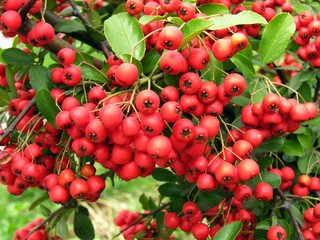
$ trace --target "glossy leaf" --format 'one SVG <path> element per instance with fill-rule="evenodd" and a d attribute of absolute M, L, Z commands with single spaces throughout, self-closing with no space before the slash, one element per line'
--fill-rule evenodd
<path fill-rule="evenodd" d="M 16 48 L 9 48 L 2 51 L 2 59 L 5 63 L 20 66 L 27 66 L 32 65 L 33 61 L 33 58 L 28 54 L 20 49 Z"/>
<path fill-rule="evenodd" d="M 85 214 L 80 211 L 76 211 L 74 215 L 74 232 L 79 239 L 84 240 L 90 240 L 95 238 L 95 234 L 93 225 L 89 217 Z"/>
<path fill-rule="evenodd" d="M 261 171 L 260 176 L 256 176 L 255 178 L 248 181 L 247 183 L 250 187 L 254 188 L 257 184 L 263 181 L 264 182 L 268 183 L 273 189 L 279 187 L 281 183 L 281 177 L 278 175 L 274 173 L 270 172 L 262 172 Z"/>
<path fill-rule="evenodd" d="M 54 100 L 51 96 L 50 91 L 46 89 L 40 89 L 36 94 L 36 104 L 39 110 L 48 121 L 54 126 L 56 126 L 55 122 L 55 118 L 59 110 L 55 104 L 55 102 Z"/>
<path fill-rule="evenodd" d="M 149 73 L 158 66 L 159 62 L 161 56 L 157 53 L 156 48 L 153 48 L 146 54 L 142 60 L 142 62 L 144 73 L 148 74 Z"/>
<path fill-rule="evenodd" d="M 223 226 L 217 233 L 213 239 L 214 240 L 234 240 L 240 232 L 242 228 L 243 224 L 241 223 L 243 222 L 237 221 L 230 223 Z"/>
<path fill-rule="evenodd" d="M 261 143 L 261 144 L 258 148 L 254 149 L 254 152 L 257 153 L 274 152 L 275 152 L 279 151 L 282 147 L 284 145 L 285 141 L 283 137 L 274 137 L 276 138 L 271 138 L 271 139 L 265 142 Z"/>
<path fill-rule="evenodd" d="M 161 233 L 163 231 L 164 225 L 164 219 L 165 213 L 162 211 L 161 211 L 157 213 L 155 217 L 156 221 L 157 229 L 158 229 L 158 233 Z"/>
<path fill-rule="evenodd" d="M 182 33 L 184 38 L 181 47 L 182 48 L 193 39 L 196 37 L 213 24 L 213 21 L 203 19 L 197 18 L 199 19 L 193 19 L 187 22 L 181 29 Z"/>
<path fill-rule="evenodd" d="M 158 188 L 159 193 L 163 196 L 172 197 L 176 197 L 180 196 L 181 189 L 179 185 L 171 183 L 166 183 L 162 185 Z"/>
<path fill-rule="evenodd" d="M 287 155 L 290 156 L 295 156 L 302 157 L 304 154 L 304 150 L 300 143 L 295 139 L 285 139 L 284 144 L 281 150 Z"/>
<path fill-rule="evenodd" d="M 312 150 L 313 146 L 313 138 L 312 133 L 308 132 L 309 133 L 301 134 L 297 135 L 297 138 L 302 147 L 303 147 L 308 151 Z"/>
<path fill-rule="evenodd" d="M 145 52 L 146 44 L 144 40 L 142 40 L 144 36 L 140 26 L 138 22 L 134 17 L 127 13 L 120 13 L 115 15 L 114 15 L 108 19 L 104 22 L 104 31 L 106 38 L 112 49 L 117 56 L 120 56 L 124 54 L 129 54 L 133 53 L 133 56 L 140 61 L 143 57 Z"/>
<path fill-rule="evenodd" d="M 14 71 L 13 73 L 12 66 L 8 64 L 6 67 L 6 77 L 10 91 L 11 94 L 13 98 L 16 98 L 18 96 L 16 87 L 15 86 Z"/>
<path fill-rule="evenodd" d="M 225 28 L 238 25 L 253 24 L 267 24 L 267 21 L 260 15 L 256 13 L 249 11 L 243 11 L 235 15 L 233 14 L 229 14 L 219 15 L 209 18 L 215 23 L 208 29 L 213 30 L 223 29 Z"/>
<path fill-rule="evenodd" d="M 221 4 L 212 3 L 208 3 L 206 4 L 201 4 L 198 8 L 200 12 L 205 14 L 209 16 L 210 15 L 221 14 L 225 14 L 229 13 L 229 11 L 227 7 L 225 5 Z"/>
<path fill-rule="evenodd" d="M 259 166 L 264 168 L 269 167 L 273 162 L 274 160 L 271 156 L 268 156 L 258 159 L 258 164 Z"/>
<path fill-rule="evenodd" d="M 200 191 L 197 200 L 196 198 L 196 202 L 200 210 L 201 209 L 203 211 L 207 210 L 215 206 L 222 201 L 223 197 L 220 196 L 215 193 L 215 191 L 210 192 L 212 191 L 206 192 Z"/>
<path fill-rule="evenodd" d="M 314 74 L 313 71 L 305 70 L 303 70 L 299 72 L 291 78 L 288 84 L 288 86 L 294 89 L 294 90 L 298 90 L 303 82 L 308 81 L 312 78 Z"/>
<path fill-rule="evenodd" d="M 51 214 L 51 210 L 47 207 L 42 204 L 40 206 L 40 211 L 43 216 L 47 217 Z"/>
<path fill-rule="evenodd" d="M 288 45 L 293 34 L 295 30 L 295 26 L 293 17 L 287 13 L 281 13 L 274 17 L 264 29 L 259 47 L 259 51 L 262 64 L 266 64 L 272 62 L 281 56 L 284 52 Z"/>
<path fill-rule="evenodd" d="M 4 89 L 0 88 L 0 106 L 4 106 L 8 105 L 9 101 L 10 103 L 10 98 L 8 94 Z"/>
<path fill-rule="evenodd" d="M 57 228 L 59 235 L 63 238 L 67 238 L 69 233 L 68 227 L 67 220 L 65 216 L 61 217 L 57 224 Z"/>
<path fill-rule="evenodd" d="M 255 75 L 255 70 L 252 63 L 252 60 L 247 57 L 244 55 L 240 53 L 235 54 L 230 60 L 234 63 L 243 74 L 243 75 L 251 80 Z"/>
<path fill-rule="evenodd" d="M 142 15 L 139 20 L 139 22 L 143 25 L 144 25 L 148 23 L 153 21 L 165 19 L 164 18 L 167 16 L 163 15 L 165 16 L 151 15 Z"/>
<path fill-rule="evenodd" d="M 48 199 L 48 195 L 49 194 L 45 193 L 43 194 L 31 203 L 31 204 L 28 209 L 30 211 L 32 210 L 44 201 Z"/>
<path fill-rule="evenodd" d="M 82 74 L 82 78 L 98 82 L 103 83 L 107 82 L 108 81 L 106 75 L 103 73 L 98 69 L 92 65 L 84 62 L 84 63 L 80 65 L 80 67 Z"/>
<path fill-rule="evenodd" d="M 315 167 L 317 167 L 316 163 L 318 160 L 316 154 L 312 152 L 310 152 L 298 158 L 297 165 L 300 172 L 303 173 L 303 174 L 308 172 L 308 173 L 312 172 Z"/>
<path fill-rule="evenodd" d="M 311 12 L 314 15 L 312 16 L 316 16 L 316 14 L 313 8 L 307 4 L 300 3 L 296 3 L 292 5 L 292 8 L 294 12 L 298 14 L 303 11 L 307 11 L 306 10 Z"/>
<path fill-rule="evenodd" d="M 31 86 L 35 89 L 36 92 L 42 89 L 46 89 L 51 90 L 52 82 L 49 70 L 46 68 L 42 66 L 34 66 L 30 68 L 29 73 L 30 82 Z"/>
<path fill-rule="evenodd" d="M 74 20 L 64 20 L 57 22 L 54 28 L 56 32 L 68 33 L 77 32 L 86 32 L 86 28 L 81 22 Z"/>
<path fill-rule="evenodd" d="M 158 181 L 163 181 L 168 182 L 176 180 L 176 175 L 172 172 L 167 169 L 159 168 L 157 168 L 153 171 L 152 176 L 153 178 Z"/>

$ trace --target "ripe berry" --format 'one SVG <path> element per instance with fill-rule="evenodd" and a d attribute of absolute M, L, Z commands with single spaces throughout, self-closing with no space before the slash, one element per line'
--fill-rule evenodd
<path fill-rule="evenodd" d="M 79 67 L 72 65 L 71 65 L 64 68 L 64 73 L 62 77 L 62 83 L 63 83 L 68 86 L 75 86 L 79 83 L 80 83 L 82 76 L 82 74 Z"/>
<path fill-rule="evenodd" d="M 181 45 L 183 40 L 183 36 L 181 31 L 180 28 L 173 26 L 167 26 L 161 31 L 159 37 L 158 42 L 161 48 L 168 50 L 174 50 L 178 49 Z"/>
<path fill-rule="evenodd" d="M 245 80 L 240 74 L 236 73 L 231 73 L 225 78 L 223 83 L 225 92 L 228 94 L 232 96 L 237 96 L 241 95 L 244 91 L 246 87 L 246 82 Z"/>
<path fill-rule="evenodd" d="M 20 27 L 22 23 L 22 21 L 21 17 L 19 13 L 13 10 L 10 10 L 3 13 L 0 18 L 0 30 L 1 28 L 3 32 L 16 32 Z"/>
<path fill-rule="evenodd" d="M 170 213 L 166 213 L 164 217 L 164 223 L 167 228 L 174 230 L 181 224 L 181 220 L 178 216 L 177 213 L 173 212 L 168 212 Z"/>
<path fill-rule="evenodd" d="M 149 114 L 153 113 L 157 110 L 160 105 L 160 99 L 158 95 L 154 91 L 150 90 L 144 90 L 140 92 L 139 92 L 135 100 L 135 104 L 138 111 L 144 114 Z"/>
<path fill-rule="evenodd" d="M 138 69 L 135 64 L 129 63 L 123 63 L 116 69 L 115 76 L 116 80 L 121 86 L 128 87 L 132 85 L 138 78 L 139 74 Z"/>
<path fill-rule="evenodd" d="M 58 51 L 60 52 L 57 53 L 57 57 L 60 64 L 64 66 L 70 66 L 74 61 L 76 56 L 74 50 L 73 50 L 69 48 L 64 48 Z"/>
<path fill-rule="evenodd" d="M 260 182 L 255 186 L 253 194 L 256 199 L 260 201 L 270 201 L 273 197 L 273 190 L 271 186 L 267 183 L 263 182 Z"/>
<path fill-rule="evenodd" d="M 85 180 L 81 179 L 76 179 L 71 183 L 70 188 L 70 195 L 74 198 L 78 200 L 79 199 L 83 199 L 85 196 L 89 191 L 89 186 Z"/>
<path fill-rule="evenodd" d="M 142 0 L 127 0 L 126 4 L 125 5 L 127 12 L 132 15 L 136 15 L 140 13 L 143 9 L 144 8 L 144 4 Z"/>

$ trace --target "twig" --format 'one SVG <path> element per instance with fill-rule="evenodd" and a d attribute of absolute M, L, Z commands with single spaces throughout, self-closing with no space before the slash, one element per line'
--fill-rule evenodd
<path fill-rule="evenodd" d="M 30 236 L 33 233 L 42 227 L 52 219 L 58 214 L 63 211 L 67 208 L 69 208 L 76 200 L 72 198 L 66 203 L 62 206 L 53 212 L 49 214 L 49 216 L 40 223 L 33 228 L 24 239 L 25 240 L 27 240 Z"/>
<path fill-rule="evenodd" d="M 297 234 L 299 239 L 302 240 L 304 239 L 303 235 L 299 226 L 298 222 L 293 213 L 291 206 L 291 200 L 286 198 L 283 192 L 280 188 L 278 188 L 274 191 L 276 191 L 283 203 L 281 207 L 287 210 L 289 214 L 291 220 L 295 230 Z"/>
<path fill-rule="evenodd" d="M 7 136 L 12 133 L 15 128 L 20 121 L 27 113 L 33 106 L 35 103 L 35 98 L 32 98 L 27 105 L 14 120 L 0 135 L 0 142 L 2 142 L 6 136 Z"/>
<path fill-rule="evenodd" d="M 82 15 L 77 6 L 74 2 L 73 0 L 70 0 L 68 1 L 71 6 L 73 11 L 72 14 L 77 17 L 85 24 L 89 26 L 91 26 L 91 23 Z M 106 58 L 107 58 L 112 55 L 108 48 L 107 43 L 104 41 L 100 41 L 102 42 L 99 42 L 101 49 Z"/>
<path fill-rule="evenodd" d="M 137 224 L 143 220 L 143 219 L 149 217 L 147 216 L 152 216 L 154 217 L 158 212 L 171 205 L 171 202 L 169 202 L 164 204 L 158 208 L 154 210 L 149 212 L 150 213 L 142 213 L 140 214 L 141 216 L 119 232 L 118 234 L 113 237 L 114 238 L 118 237 L 121 234 L 133 226 Z"/>
<path fill-rule="evenodd" d="M 19 12 L 23 22 L 24 21 L 25 21 L 27 15 L 30 10 L 34 5 L 37 0 L 31 0 L 21 8 L 20 12 Z"/>

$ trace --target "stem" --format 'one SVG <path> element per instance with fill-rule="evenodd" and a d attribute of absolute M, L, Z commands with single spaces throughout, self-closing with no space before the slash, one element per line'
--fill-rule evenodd
<path fill-rule="evenodd" d="M 76 200 L 74 199 L 70 199 L 68 202 L 53 212 L 43 221 L 33 228 L 24 239 L 25 240 L 27 240 L 30 236 L 33 233 L 42 227 L 57 215 L 61 212 L 63 212 L 65 209 L 70 207 Z"/>
<path fill-rule="evenodd" d="M 32 108 L 36 101 L 34 97 L 33 99 L 31 99 L 27 105 L 14 120 L 0 135 L 0 142 L 2 142 L 6 136 L 10 135 L 13 131 L 22 118 L 26 115 L 28 111 Z"/>
<path fill-rule="evenodd" d="M 280 188 L 278 188 L 274 191 L 276 191 L 283 203 L 281 207 L 287 210 L 288 212 L 293 225 L 296 233 L 297 234 L 299 239 L 302 240 L 304 239 L 303 235 L 299 226 L 298 222 L 293 213 L 291 206 L 291 200 L 286 198 L 283 192 Z"/>
<path fill-rule="evenodd" d="M 150 216 L 155 217 L 156 214 L 165 208 L 171 205 L 171 202 L 167 202 L 169 203 L 166 203 L 154 210 L 149 212 L 150 213 L 142 213 L 140 214 L 141 216 L 119 232 L 118 234 L 113 237 L 113 239 L 114 239 L 127 230 L 133 226 L 137 224 L 144 219 Z"/>
<path fill-rule="evenodd" d="M 34 5 L 37 0 L 30 0 L 28 3 L 21 8 L 20 12 L 19 12 L 23 22 L 24 21 L 25 21 L 26 18 L 28 13 L 30 10 Z"/>

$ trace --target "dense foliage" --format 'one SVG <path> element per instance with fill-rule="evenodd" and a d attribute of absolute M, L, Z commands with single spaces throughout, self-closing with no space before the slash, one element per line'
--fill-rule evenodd
<path fill-rule="evenodd" d="M 72 224 L 74 233 L 80 239 L 93 239 L 97 237 L 87 209 L 81 204 L 99 201 L 107 183 L 119 179 L 125 182 L 149 176 L 159 182 L 157 197 L 150 197 L 143 194 L 138 198 L 145 212 L 121 211 L 115 219 L 119 232 L 125 239 L 175 239 L 175 231 L 179 229 L 190 237 L 197 239 L 229 240 L 234 239 L 320 239 L 320 155 L 319 148 L 320 118 L 318 112 L 320 81 L 320 3 L 313 1 L 268 0 L 264 1 L 220 0 L 183 1 L 179 0 L 129 0 L 123 2 L 56 0 L 1 0 L 0 29 L 6 37 L 14 38 L 13 47 L 1 51 L 0 78 L 0 102 L 2 123 L 6 125 L 1 131 L 0 182 L 7 186 L 8 193 L 19 196 L 30 187 L 44 192 L 43 196 L 31 203 L 31 210 L 48 199 L 60 207 L 53 211 L 42 207 L 44 216 L 16 230 L 13 239 L 63 239 L 69 236 L 67 225 Z"/>

